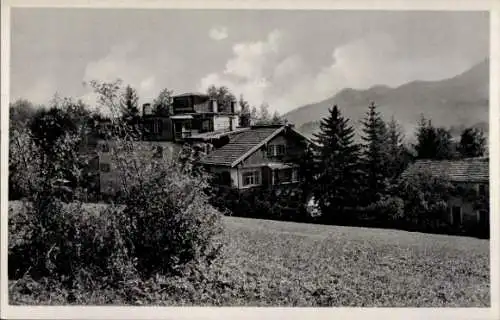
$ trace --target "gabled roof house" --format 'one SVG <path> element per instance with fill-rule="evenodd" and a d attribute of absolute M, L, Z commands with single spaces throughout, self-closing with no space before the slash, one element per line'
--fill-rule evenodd
<path fill-rule="evenodd" d="M 300 181 L 298 160 L 304 155 L 306 145 L 313 142 L 289 125 L 262 125 L 252 127 L 232 135 L 227 143 L 204 157 L 201 161 L 209 171 L 227 176 L 227 183 L 238 189 L 244 189 L 261 186 L 296 183 Z"/>

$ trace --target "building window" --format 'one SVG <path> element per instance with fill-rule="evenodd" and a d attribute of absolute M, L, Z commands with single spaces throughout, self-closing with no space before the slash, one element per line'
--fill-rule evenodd
<path fill-rule="evenodd" d="M 285 154 L 285 145 L 281 144 L 277 145 L 269 145 L 267 149 L 267 155 L 268 157 L 272 157 L 281 156 Z"/>
<path fill-rule="evenodd" d="M 288 169 L 277 170 L 273 171 L 273 184 L 277 184 L 295 182 L 299 181 L 298 176 L 298 169 L 296 168 L 286 168 Z"/>
<path fill-rule="evenodd" d="M 482 184 L 479 184 L 478 188 L 478 192 L 480 196 L 485 196 L 487 194 L 486 189 L 486 185 Z"/>
<path fill-rule="evenodd" d="M 451 209 L 452 219 L 452 223 L 453 225 L 457 225 L 461 224 L 462 220 L 462 211 L 460 206 L 453 206 Z"/>
<path fill-rule="evenodd" d="M 103 172 L 110 172 L 110 164 L 108 163 L 100 163 L 100 171 Z"/>
<path fill-rule="evenodd" d="M 256 185 L 260 185 L 260 171 L 258 170 L 254 170 L 256 171 L 250 171 L 243 173 L 242 178 L 243 182 L 243 186 L 249 186 Z"/>
<path fill-rule="evenodd" d="M 203 120 L 202 123 L 202 131 L 210 131 L 210 120 Z"/>
<path fill-rule="evenodd" d="M 292 181 L 292 169 L 285 169 L 280 171 L 281 175 L 280 176 L 282 182 L 287 183 Z"/>
<path fill-rule="evenodd" d="M 160 129 L 161 125 L 160 120 L 155 119 L 153 122 L 153 133 L 155 134 L 159 134 L 161 130 Z"/>
<path fill-rule="evenodd" d="M 297 168 L 293 168 L 295 169 L 292 169 L 292 182 L 298 182 L 299 180 L 299 170 Z"/>
<path fill-rule="evenodd" d="M 100 146 L 101 152 L 106 153 L 107 153 L 111 150 L 109 150 L 109 145 L 106 143 L 102 143 Z"/>
<path fill-rule="evenodd" d="M 484 227 L 488 226 L 489 222 L 488 210 L 479 210 L 479 214 L 478 221 L 480 225 Z"/>

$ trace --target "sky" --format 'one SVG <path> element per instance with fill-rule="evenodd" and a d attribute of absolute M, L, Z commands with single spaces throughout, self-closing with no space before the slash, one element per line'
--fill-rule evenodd
<path fill-rule="evenodd" d="M 415 80 L 439 80 L 457 75 L 487 57 L 489 53 L 489 18 L 486 12 L 375 11 L 291 10 L 212 10 L 150 9 L 14 8 L 11 12 L 11 56 L 10 101 L 25 98 L 37 104 L 46 104 L 55 94 L 82 99 L 91 105 L 95 105 L 95 97 L 86 83 L 91 80 L 112 81 L 118 78 L 138 91 L 141 104 L 153 100 L 163 88 L 172 89 L 175 94 L 203 91 L 210 85 L 226 85 L 238 98 L 241 94 L 255 107 L 267 102 L 270 110 L 284 113 L 304 104 L 317 102 L 330 97 L 344 88 L 364 89 L 376 85 L 396 86 Z"/>

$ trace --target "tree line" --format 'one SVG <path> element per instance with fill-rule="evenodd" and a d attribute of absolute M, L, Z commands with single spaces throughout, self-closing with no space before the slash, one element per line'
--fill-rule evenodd
<path fill-rule="evenodd" d="M 365 117 L 362 122 L 362 130 L 361 143 L 356 143 L 354 129 L 349 120 L 342 116 L 340 109 L 336 106 L 329 110 L 329 115 L 320 122 L 320 132 L 314 135 L 317 146 L 314 151 L 314 158 L 310 165 L 315 171 L 315 183 L 318 187 L 313 192 L 322 211 L 339 213 L 348 208 L 361 204 L 367 205 L 379 201 L 388 194 L 391 186 L 395 184 L 410 162 L 420 159 L 441 160 L 449 160 L 483 156 L 486 149 L 486 140 L 482 131 L 472 128 L 464 129 L 458 142 L 454 142 L 448 129 L 440 127 L 434 127 L 431 121 L 422 116 L 418 124 L 416 135 L 417 141 L 413 147 L 405 144 L 403 132 L 393 117 L 387 124 L 374 103 L 370 103 Z"/>
<path fill-rule="evenodd" d="M 329 115 L 320 121 L 320 132 L 314 136 L 315 145 L 307 147 L 305 157 L 298 159 L 303 180 L 299 186 L 282 190 L 258 190 L 241 194 L 223 186 L 210 191 L 211 202 L 222 210 L 228 210 L 231 214 L 269 218 L 312 222 L 339 223 L 370 212 L 383 211 L 392 216 L 399 216 L 417 210 L 407 206 L 410 195 L 401 195 L 401 186 L 406 182 L 406 191 L 413 182 L 425 183 L 429 181 L 416 176 L 412 181 L 402 179 L 401 174 L 411 162 L 420 159 L 444 160 L 484 156 L 486 149 L 486 138 L 481 130 L 473 128 L 463 128 L 459 141 L 454 140 L 449 129 L 434 126 L 431 120 L 422 116 L 417 125 L 415 144 L 408 144 L 401 128 L 394 117 L 387 122 L 378 110 L 374 102 L 369 107 L 362 123 L 361 143 L 356 142 L 354 128 L 349 119 L 343 116 L 339 107 L 334 105 L 329 111 Z M 47 163 L 55 152 L 56 142 L 67 133 L 80 135 L 72 147 L 76 150 L 92 149 L 99 138 L 99 123 L 110 118 L 99 111 L 91 111 L 84 103 L 67 98 L 54 98 L 49 107 L 35 107 L 27 100 L 20 100 L 10 105 L 10 116 L 11 136 L 9 167 L 11 173 L 16 171 L 23 166 L 14 149 L 28 134 L 47 157 Z M 121 82 L 111 83 L 93 82 L 92 86 L 101 92 L 114 92 L 113 103 L 103 101 L 113 112 L 114 118 L 119 119 L 120 128 L 126 128 L 127 137 L 140 140 L 140 114 L 138 93 L 130 86 L 123 86 Z M 60 177 L 75 197 L 95 192 L 98 198 L 99 189 L 91 182 L 95 180 L 95 172 L 87 169 L 92 158 L 82 156 L 60 163 L 66 173 Z M 276 113 L 271 117 L 266 104 L 261 105 L 259 112 L 240 96 L 238 101 L 241 126 L 256 124 L 285 123 L 284 119 Z M 154 113 L 158 115 L 170 114 L 173 92 L 164 88 L 153 102 Z M 211 86 L 206 93 L 220 104 L 227 104 L 235 101 L 235 97 L 227 88 Z M 12 174 L 9 177 L 10 199 L 19 198 L 26 194 L 27 182 Z M 428 202 L 434 187 L 449 190 L 442 180 L 437 186 L 413 185 L 414 190 L 426 190 L 418 206 L 429 208 Z M 312 195 L 321 217 L 312 218 L 308 206 Z M 203 155 L 194 149 L 194 156 L 187 152 L 186 163 L 194 162 Z M 71 166 L 77 166 L 85 174 L 77 178 L 72 176 Z M 434 201 L 441 204 L 447 195 Z"/>
<path fill-rule="evenodd" d="M 454 141 L 450 131 L 442 127 L 435 127 L 431 121 L 422 116 L 417 125 L 415 144 L 408 144 L 401 128 L 393 116 L 387 123 L 378 110 L 375 103 L 371 103 L 362 122 L 360 142 L 356 138 L 355 129 L 349 120 L 343 116 L 338 106 L 332 106 L 327 117 L 320 120 L 320 130 L 313 138 L 314 144 L 304 144 L 305 154 L 299 159 L 301 180 L 297 186 L 269 186 L 242 192 L 235 191 L 222 183 L 213 199 L 214 205 L 234 215 L 259 218 L 333 224 L 345 224 L 359 226 L 386 227 L 433 232 L 458 233 L 462 232 L 484 236 L 488 230 L 478 230 L 473 227 L 466 230 L 461 227 L 451 226 L 447 220 L 447 200 L 452 196 L 470 194 L 470 190 L 463 190 L 453 185 L 443 176 L 434 176 L 428 172 L 421 172 L 408 169 L 409 164 L 419 159 L 438 160 L 453 160 L 484 156 L 486 151 L 486 141 L 483 131 L 473 128 L 464 128 L 458 141 Z M 475 207 L 488 210 L 488 200 L 475 193 L 471 200 Z M 403 176 L 405 170 L 408 174 Z"/>

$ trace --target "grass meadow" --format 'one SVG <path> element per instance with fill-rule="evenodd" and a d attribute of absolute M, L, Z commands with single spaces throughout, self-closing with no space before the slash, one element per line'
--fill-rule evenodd
<path fill-rule="evenodd" d="M 391 307 L 486 307 L 490 306 L 489 241 L 466 237 L 424 234 L 393 230 L 318 225 L 228 217 L 224 217 L 225 259 L 216 272 L 195 283 L 179 279 L 166 280 L 177 290 L 166 290 L 156 286 L 145 290 L 147 296 L 143 298 L 141 304 L 160 305 L 276 306 Z M 66 304 L 65 294 L 55 291 L 48 293 L 40 282 L 31 284 L 31 290 L 26 290 L 27 285 L 10 281 L 10 304 Z M 72 303 L 79 304 L 120 304 L 124 302 L 111 291 L 83 293 Z"/>

